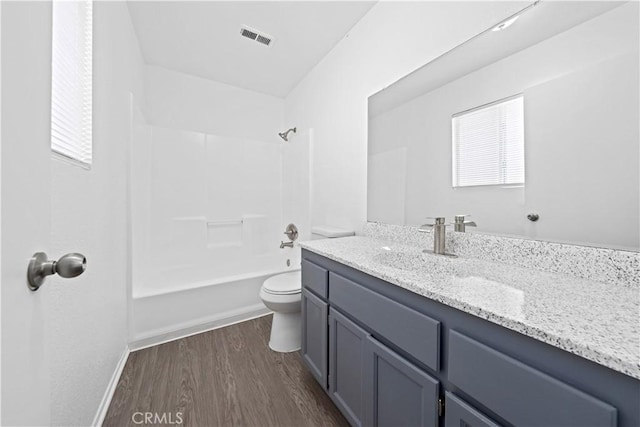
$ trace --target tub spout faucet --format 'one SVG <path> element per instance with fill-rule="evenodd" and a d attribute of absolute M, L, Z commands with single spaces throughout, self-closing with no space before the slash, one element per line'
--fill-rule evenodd
<path fill-rule="evenodd" d="M 294 241 L 286 242 L 281 241 L 280 248 L 281 249 L 285 248 L 286 247 L 293 248 L 294 244 Z"/>
<path fill-rule="evenodd" d="M 429 233 L 433 232 L 433 242 L 434 240 L 433 253 L 436 254 L 445 255 L 445 235 L 447 225 L 444 217 L 437 217 L 432 219 L 436 222 L 433 224 L 424 224 L 419 227 L 418 231 L 423 232 Z"/>

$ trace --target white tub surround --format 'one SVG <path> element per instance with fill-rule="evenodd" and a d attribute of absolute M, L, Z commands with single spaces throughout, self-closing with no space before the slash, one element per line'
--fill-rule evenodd
<path fill-rule="evenodd" d="M 405 235 L 397 235 L 413 245 L 360 236 L 328 240 L 301 242 L 301 247 L 431 299 L 549 344 L 640 380 L 640 296 L 637 286 L 618 280 L 605 282 L 609 274 L 591 280 L 555 272 L 548 272 L 503 263 L 515 256 L 500 255 L 496 250 L 496 258 L 503 262 L 474 258 L 469 255 L 475 245 L 453 247 L 448 245 L 447 251 L 459 254 L 458 259 L 423 253 L 422 249 L 431 247 L 405 229 Z M 621 277 L 637 278 L 637 267 L 632 267 L 638 260 L 637 254 L 628 253 L 621 256 L 630 262 Z M 468 235 L 469 238 L 503 239 L 494 236 Z M 567 264 L 564 259 L 544 263 L 560 266 Z M 477 246 L 487 258 L 493 251 L 485 252 L 486 246 Z M 545 258 L 534 254 L 532 263 L 539 262 Z M 574 247 L 579 258 L 580 251 L 591 249 Z M 524 253 L 519 253 L 518 263 L 523 263 Z M 547 245 L 541 241 L 532 245 Z"/>
<path fill-rule="evenodd" d="M 283 179 L 283 142 L 278 136 L 284 125 L 284 101 L 276 97 L 156 66 L 144 66 L 145 93 L 138 100 L 141 111 L 134 122 L 131 158 L 131 197 L 132 281 L 130 312 L 129 343 L 137 347 L 156 343 L 250 318 L 268 312 L 258 297 L 260 286 L 271 275 L 295 269 L 298 249 L 279 249 L 285 213 L 294 207 L 298 188 L 290 188 L 305 168 L 293 170 Z M 289 191 L 292 202 L 284 206 L 283 190 Z"/>

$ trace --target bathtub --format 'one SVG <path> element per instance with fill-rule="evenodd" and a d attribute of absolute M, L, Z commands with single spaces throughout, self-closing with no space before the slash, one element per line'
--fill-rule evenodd
<path fill-rule="evenodd" d="M 297 247 L 294 252 L 284 253 L 262 260 L 258 270 L 209 280 L 192 280 L 202 276 L 203 272 L 184 268 L 161 272 L 156 277 L 134 287 L 130 312 L 130 349 L 135 350 L 197 333 L 264 315 L 270 312 L 263 304 L 259 296 L 259 290 L 265 280 L 274 275 L 300 269 L 299 249 Z M 292 262 L 287 267 L 286 258 Z"/>

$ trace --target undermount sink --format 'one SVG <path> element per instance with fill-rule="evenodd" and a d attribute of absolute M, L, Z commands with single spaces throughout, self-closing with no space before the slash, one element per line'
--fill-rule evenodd
<path fill-rule="evenodd" d="M 381 251 L 373 256 L 374 261 L 385 266 L 406 271 L 423 271 L 427 272 L 437 266 L 440 271 L 444 268 L 450 269 L 453 274 L 454 265 L 447 261 L 453 257 L 449 255 L 441 255 L 435 254 L 431 251 L 418 249 L 410 250 L 387 247 L 383 247 Z"/>
<path fill-rule="evenodd" d="M 393 250 L 386 247 L 385 246 L 381 252 L 373 256 L 374 261 L 386 266 L 403 270 L 414 270 L 419 266 L 425 262 L 424 258 L 425 254 L 418 250 L 414 252 Z"/>

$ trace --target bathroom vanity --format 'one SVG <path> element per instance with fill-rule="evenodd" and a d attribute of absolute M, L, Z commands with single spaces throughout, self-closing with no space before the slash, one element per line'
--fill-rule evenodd
<path fill-rule="evenodd" d="M 334 240 L 302 243 L 302 356 L 306 366 L 353 426 L 485 426 L 508 425 L 549 426 L 640 426 L 640 375 L 638 339 L 638 288 L 627 287 L 613 288 L 598 282 L 494 262 L 463 258 L 453 259 L 422 253 L 421 249 L 362 236 Z"/>

